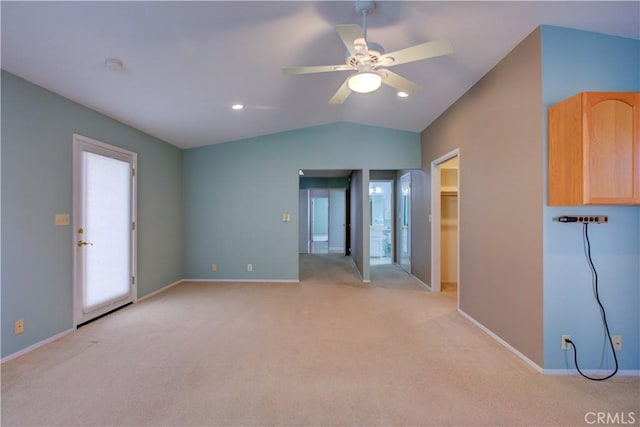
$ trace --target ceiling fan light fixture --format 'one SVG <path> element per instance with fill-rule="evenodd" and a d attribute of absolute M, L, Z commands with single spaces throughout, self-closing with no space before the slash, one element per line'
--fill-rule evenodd
<path fill-rule="evenodd" d="M 348 81 L 348 86 L 352 91 L 360 93 L 369 93 L 379 89 L 382 83 L 382 78 L 379 74 L 369 71 L 357 73 L 350 77 Z"/>

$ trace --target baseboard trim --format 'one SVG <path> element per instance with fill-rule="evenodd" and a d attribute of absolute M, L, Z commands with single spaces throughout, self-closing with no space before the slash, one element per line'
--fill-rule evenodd
<path fill-rule="evenodd" d="M 32 351 L 38 348 L 55 341 L 77 330 L 77 328 L 71 328 L 53 336 L 33 344 L 25 348 L 0 359 L 0 364 L 7 362 Z M 184 279 L 181 279 L 151 293 L 142 297 L 136 298 L 135 303 L 143 301 L 180 283 L 184 281 Z"/>
<path fill-rule="evenodd" d="M 458 311 L 461 315 L 481 329 L 484 332 L 500 344 L 513 353 L 518 357 L 525 362 L 539 373 L 544 373 L 544 369 L 538 365 L 522 353 L 516 349 L 493 332 L 481 323 L 471 316 L 459 308 L 458 307 Z"/>
<path fill-rule="evenodd" d="M 427 290 L 432 291 L 432 290 L 431 286 L 427 284 L 415 276 L 416 275 L 410 274 L 415 280 L 419 282 L 419 284 L 420 284 L 427 289 Z"/>
<path fill-rule="evenodd" d="M 0 360 L 0 363 L 4 363 L 14 359 L 45 345 L 55 341 L 75 331 L 77 329 L 73 328 L 64 331 L 46 339 L 38 342 L 5 357 Z"/>
<path fill-rule="evenodd" d="M 252 283 L 299 283 L 300 281 L 296 279 L 183 279 L 182 282 L 217 282 L 219 283 L 224 282 L 243 283 L 241 282 Z"/>
<path fill-rule="evenodd" d="M 544 369 L 542 373 L 546 375 L 565 376 L 580 376 L 579 372 L 575 369 Z M 597 369 L 595 370 L 582 370 L 585 375 L 592 376 L 606 376 L 612 373 L 612 369 L 608 370 Z M 616 376 L 640 376 L 640 370 L 619 370 L 616 374 Z"/>
<path fill-rule="evenodd" d="M 184 279 L 180 279 L 180 280 L 174 282 L 148 294 L 139 298 L 137 298 L 136 303 L 139 302 L 143 301 L 155 295 L 165 291 L 172 287 L 181 283 L 185 280 Z"/>
<path fill-rule="evenodd" d="M 362 274 L 358 268 L 358 267 L 354 259 L 349 254 L 349 258 L 351 263 L 355 269 L 361 282 L 364 283 L 369 283 L 372 281 L 368 280 L 364 280 Z"/>

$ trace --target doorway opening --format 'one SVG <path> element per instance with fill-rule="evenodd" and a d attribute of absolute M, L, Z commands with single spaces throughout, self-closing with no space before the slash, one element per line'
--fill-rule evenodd
<path fill-rule="evenodd" d="M 370 250 L 370 265 L 392 264 L 394 251 L 393 243 L 394 239 L 393 233 L 394 213 L 393 181 L 389 180 L 373 180 L 369 182 L 370 226 L 369 230 Z"/>
<path fill-rule="evenodd" d="M 411 187 L 411 173 L 404 173 L 400 179 L 400 188 L 401 196 L 399 202 L 399 218 L 398 222 L 399 238 L 399 242 L 398 261 L 400 265 L 407 273 L 411 274 Z"/>
<path fill-rule="evenodd" d="M 346 214 L 347 216 L 346 192 L 344 188 L 312 188 L 308 189 L 300 189 L 299 210 L 300 214 L 299 231 L 299 254 L 322 254 L 335 253 L 346 254 L 348 249 L 346 231 L 347 225 Z"/>
<path fill-rule="evenodd" d="M 314 189 L 310 191 L 310 233 L 311 239 L 310 248 L 310 252 L 314 254 L 329 254 L 329 190 Z"/>
<path fill-rule="evenodd" d="M 432 250 L 431 265 L 431 287 L 434 292 L 444 292 L 457 295 L 459 301 L 460 276 L 459 271 L 460 252 L 459 247 L 459 221 L 460 205 L 459 201 L 460 187 L 460 171 L 459 150 L 457 149 L 431 162 L 432 191 L 431 206 L 431 246 Z"/>

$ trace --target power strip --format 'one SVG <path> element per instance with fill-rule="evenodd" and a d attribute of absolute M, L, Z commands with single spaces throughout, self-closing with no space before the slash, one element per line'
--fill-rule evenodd
<path fill-rule="evenodd" d="M 554 220 L 564 223 L 569 223 L 592 224 L 603 224 L 608 223 L 608 216 L 604 215 L 565 215 L 558 217 L 554 218 Z"/>

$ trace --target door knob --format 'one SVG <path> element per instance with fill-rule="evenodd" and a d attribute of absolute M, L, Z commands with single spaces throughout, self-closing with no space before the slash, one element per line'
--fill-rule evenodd
<path fill-rule="evenodd" d="M 92 247 L 93 243 L 80 240 L 77 241 L 77 246 L 80 247 L 87 245 L 91 245 Z"/>

